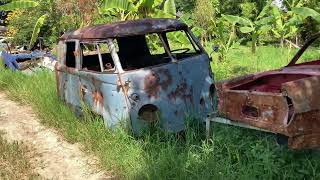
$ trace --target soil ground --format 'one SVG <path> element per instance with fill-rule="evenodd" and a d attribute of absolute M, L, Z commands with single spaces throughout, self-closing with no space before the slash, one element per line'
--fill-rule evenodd
<path fill-rule="evenodd" d="M 113 177 L 109 174 L 98 169 L 97 160 L 95 157 L 84 154 L 81 150 L 81 146 L 77 144 L 71 144 L 66 141 L 54 130 L 46 127 L 40 123 L 40 121 L 30 107 L 21 105 L 9 99 L 4 92 L 0 92 L 0 131 L 5 132 L 4 137 L 9 141 L 19 141 L 31 147 L 35 156 L 32 156 L 31 163 L 35 168 L 35 172 L 47 179 L 109 179 Z"/>

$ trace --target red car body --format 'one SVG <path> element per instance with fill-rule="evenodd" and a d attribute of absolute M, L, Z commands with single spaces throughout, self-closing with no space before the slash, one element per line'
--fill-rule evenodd
<path fill-rule="evenodd" d="M 237 78 L 225 81 L 217 85 L 219 100 L 219 114 L 230 120 L 236 124 L 241 124 L 283 135 L 288 136 L 288 146 L 293 149 L 303 149 L 318 148 L 320 145 L 320 60 L 316 60 L 300 64 L 297 63 L 301 56 L 312 43 L 320 37 L 320 33 L 310 38 L 288 65 L 280 69 L 260 73 L 252 74 Z"/>

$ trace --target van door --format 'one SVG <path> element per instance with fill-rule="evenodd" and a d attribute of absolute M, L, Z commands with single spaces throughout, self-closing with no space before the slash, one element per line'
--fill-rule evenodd
<path fill-rule="evenodd" d="M 119 122 L 128 118 L 128 107 L 126 102 L 126 98 L 125 94 L 122 89 L 119 82 L 119 75 L 114 67 L 114 63 L 109 50 L 106 50 L 107 46 L 103 49 L 103 45 L 107 45 L 102 43 L 98 45 L 97 43 L 90 43 L 94 45 L 90 50 L 84 50 L 88 43 L 84 43 L 80 45 L 81 49 L 81 68 L 79 72 L 79 78 L 81 93 L 80 91 L 81 103 L 82 103 L 88 106 L 89 110 L 91 110 L 96 113 L 103 116 L 106 126 L 112 128 L 116 126 Z M 104 69 L 108 67 L 103 67 L 106 63 L 114 68 L 108 69 Z"/>
<path fill-rule="evenodd" d="M 59 57 L 61 58 L 56 68 L 57 74 L 58 89 L 60 97 L 69 105 L 71 105 L 71 107 L 75 109 L 76 113 L 81 109 L 79 85 L 79 78 L 78 73 L 77 75 L 78 69 L 77 65 L 79 62 L 79 41 L 74 40 L 76 41 L 69 41 L 65 42 L 65 44 L 60 46 L 61 49 Z"/>

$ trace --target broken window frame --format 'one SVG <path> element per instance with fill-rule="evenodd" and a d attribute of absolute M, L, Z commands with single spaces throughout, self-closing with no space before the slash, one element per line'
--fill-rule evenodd
<path fill-rule="evenodd" d="M 105 40 L 86 41 L 80 41 L 80 44 L 91 44 L 95 46 L 97 50 L 97 53 L 99 60 L 100 71 L 86 70 L 83 69 L 83 56 L 84 58 L 83 52 L 81 47 L 80 45 L 80 50 L 82 51 L 80 54 L 81 59 L 80 63 L 80 67 L 79 70 L 81 71 L 94 73 L 103 74 L 115 74 L 123 72 L 122 67 L 119 67 L 117 62 L 119 61 L 119 57 L 115 56 L 114 54 L 118 55 L 114 44 L 110 38 Z M 114 71 L 105 71 L 100 47 L 99 44 L 106 44 L 108 47 L 109 53 L 110 51 L 111 58 L 114 64 Z M 110 43 L 109 41 L 111 41 L 111 45 Z"/>
<path fill-rule="evenodd" d="M 63 57 L 61 60 L 61 64 L 62 64 L 68 68 L 75 69 L 79 70 L 80 68 L 81 55 L 80 57 L 79 54 L 80 56 L 80 41 L 76 39 L 69 39 L 71 40 L 67 40 L 63 43 L 63 47 L 61 47 L 65 50 L 63 51 L 64 53 L 60 56 L 64 56 Z M 67 47 L 67 43 L 70 43 L 71 42 L 75 43 L 75 50 L 76 51 L 72 52 L 78 54 L 78 57 L 76 54 L 75 57 L 75 67 L 71 67 L 67 66 L 67 59 L 66 57 L 68 52 L 66 51 L 68 50 Z"/>
<path fill-rule="evenodd" d="M 58 52 L 57 56 L 59 57 L 58 59 L 60 64 L 65 65 L 66 57 L 66 49 L 67 51 L 66 43 L 62 41 L 61 40 L 58 44 L 58 49 L 57 54 Z"/>
<path fill-rule="evenodd" d="M 139 68 L 132 70 L 127 70 L 125 71 L 122 66 L 120 59 L 116 50 L 116 47 L 113 41 L 114 40 L 116 40 L 116 38 L 110 38 L 103 40 L 81 41 L 80 41 L 76 39 L 71 39 L 64 42 L 64 48 L 66 53 L 65 54 L 67 53 L 67 47 L 66 43 L 69 42 L 75 42 L 75 52 L 78 52 L 79 54 L 80 55 L 75 57 L 76 61 L 76 68 L 74 68 L 80 70 L 78 71 L 91 72 L 101 74 L 114 74 L 138 70 L 143 68 Z M 102 43 L 106 43 L 108 46 L 108 48 L 114 64 L 115 71 L 104 71 L 104 67 L 102 61 L 102 55 L 100 51 L 100 48 L 97 48 L 99 60 L 100 68 L 101 71 L 98 71 L 84 70 L 82 66 L 83 64 L 83 56 L 82 49 L 80 45 L 83 44 L 93 44 L 97 46 Z M 152 68 L 156 66 L 168 64 L 172 63 L 176 63 L 179 61 L 184 60 L 182 59 L 177 60 L 174 56 L 170 49 L 169 43 L 167 39 L 166 34 L 170 32 L 176 32 L 174 31 L 164 31 L 166 32 L 154 33 L 151 34 L 157 34 L 160 40 L 165 51 L 165 52 L 171 60 L 170 62 L 156 65 L 147 67 L 143 67 L 146 68 Z M 181 31 L 185 33 L 195 51 L 201 54 L 205 52 L 204 48 L 202 47 L 200 43 L 190 30 L 186 30 L 178 30 L 176 31 Z M 62 64 L 66 65 L 66 59 L 65 55 L 63 59 L 62 57 Z M 73 67 L 68 67 L 71 68 Z"/>
<path fill-rule="evenodd" d="M 174 53 L 172 53 L 173 50 L 171 49 L 167 34 L 173 32 L 180 32 L 184 33 L 189 41 L 189 42 L 192 46 L 192 47 L 196 53 L 201 54 L 205 52 L 204 48 L 202 47 L 200 43 L 190 30 L 188 29 L 189 30 L 184 30 L 168 31 L 161 33 L 162 39 L 163 37 L 164 42 L 168 48 L 168 50 L 171 55 L 175 60 L 172 62 L 175 62 L 183 60 L 184 59 L 176 59 Z"/>
<path fill-rule="evenodd" d="M 132 70 L 124 70 L 122 67 L 122 65 L 119 57 L 117 52 L 115 50 L 114 55 L 114 57 L 112 56 L 113 59 L 116 67 L 116 62 L 120 63 L 118 64 L 118 68 L 120 73 L 124 72 L 128 72 L 135 71 L 142 69 L 150 69 L 157 66 L 162 65 L 173 63 L 178 63 L 176 62 L 180 61 L 184 59 L 177 60 L 174 56 L 174 54 L 170 51 L 170 47 L 166 37 L 166 34 L 170 32 L 183 31 L 186 35 L 191 44 L 194 49 L 198 54 L 196 55 L 199 55 L 206 52 L 205 51 L 203 47 L 202 47 L 200 43 L 190 30 L 189 29 L 187 30 L 182 30 L 170 31 L 166 31 L 158 33 L 149 33 L 152 34 L 157 34 L 157 35 L 159 38 L 165 51 L 165 52 L 171 60 L 169 63 L 158 64 L 156 65 L 140 68 Z M 116 38 L 111 39 L 111 38 L 107 40 L 110 40 L 111 42 L 110 43 L 111 47 L 112 45 L 114 46 L 113 40 L 116 40 Z M 111 49 L 112 47 L 108 48 Z M 147 35 L 149 34 L 144 34 Z"/>
<path fill-rule="evenodd" d="M 192 32 L 190 29 L 186 29 L 188 30 L 184 30 L 186 31 L 188 36 L 191 36 L 188 38 L 192 39 L 190 41 L 192 40 L 193 43 L 195 43 L 195 45 L 199 48 L 200 52 L 198 53 L 206 53 L 205 49 L 203 47 L 200 42 L 198 38 L 196 38 L 196 37 Z"/>

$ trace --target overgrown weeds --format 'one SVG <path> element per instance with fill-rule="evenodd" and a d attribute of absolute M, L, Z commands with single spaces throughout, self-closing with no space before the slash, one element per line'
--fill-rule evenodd
<path fill-rule="evenodd" d="M 222 125 L 214 124 L 213 129 L 214 134 L 211 140 L 206 141 L 203 137 L 203 128 L 201 124 L 194 124 L 192 118 L 188 118 L 189 125 L 184 135 L 180 136 L 159 132 L 145 135 L 139 138 L 134 137 L 124 130 L 120 129 L 112 130 L 106 129 L 101 118 L 93 116 L 87 116 L 85 121 L 77 119 L 74 114 L 58 97 L 56 93 L 56 85 L 53 73 L 45 71 L 40 71 L 30 76 L 18 72 L 0 71 L 0 90 L 6 91 L 10 97 L 22 103 L 32 106 L 44 124 L 57 129 L 69 142 L 78 142 L 84 145 L 86 152 L 95 154 L 99 158 L 102 168 L 113 171 L 117 176 L 127 179 L 319 179 L 320 161 L 320 154 L 316 151 L 292 151 L 284 147 L 279 147 L 275 142 L 273 135 L 256 131 Z M 282 66 L 286 62 L 278 60 L 285 54 L 268 47 L 258 50 L 256 55 L 258 63 L 257 67 L 252 67 L 253 60 L 247 58 L 246 52 L 251 50 L 240 47 L 239 51 L 235 50 L 229 56 L 229 60 L 223 65 L 217 63 L 213 65 L 216 76 L 220 79 L 238 74 L 274 68 Z M 238 66 L 246 70 L 235 70 Z"/>

